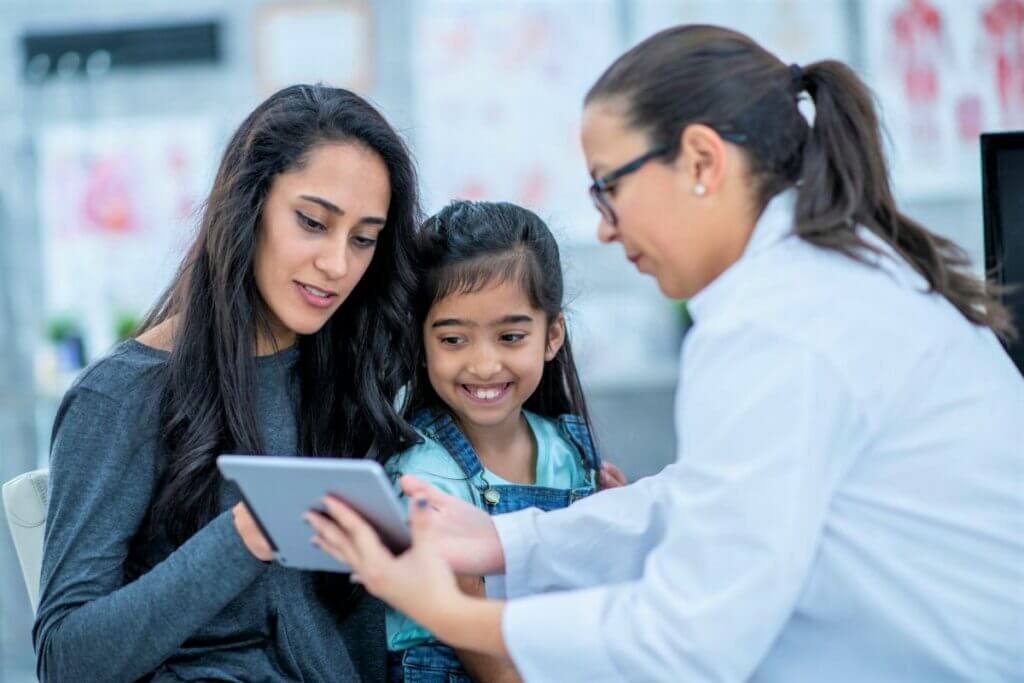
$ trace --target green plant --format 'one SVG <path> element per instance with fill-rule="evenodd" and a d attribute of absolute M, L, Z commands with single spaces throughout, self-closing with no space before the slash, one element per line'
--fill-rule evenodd
<path fill-rule="evenodd" d="M 47 321 L 45 334 L 47 339 L 53 343 L 59 343 L 68 339 L 81 336 L 81 329 L 76 319 L 69 315 L 61 315 L 52 317 Z"/>
<path fill-rule="evenodd" d="M 115 336 L 118 341 L 123 341 L 131 337 L 133 337 L 141 322 L 139 318 L 134 313 L 123 311 L 115 315 L 114 329 Z"/>

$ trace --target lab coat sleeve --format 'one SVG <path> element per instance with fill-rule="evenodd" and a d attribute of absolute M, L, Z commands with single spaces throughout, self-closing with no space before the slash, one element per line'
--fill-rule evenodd
<path fill-rule="evenodd" d="M 505 588 L 508 599 L 555 590 L 564 590 L 635 579 L 641 576 L 645 557 L 659 536 L 658 531 L 663 519 L 665 497 L 658 492 L 665 482 L 657 477 L 647 477 L 627 486 L 602 491 L 563 509 L 546 513 L 534 508 L 494 517 L 505 558 Z M 600 541 L 595 543 L 593 528 L 601 528 Z"/>
<path fill-rule="evenodd" d="M 695 331 L 685 355 L 684 382 L 677 400 L 677 429 L 681 430 L 678 462 L 638 488 L 596 497 L 585 506 L 556 515 L 526 515 L 501 531 L 509 543 L 509 580 L 533 587 L 582 584 L 567 568 L 572 562 L 595 563 L 608 578 L 603 585 L 581 590 L 535 595 L 507 603 L 501 629 L 513 660 L 526 681 L 568 680 L 743 681 L 751 675 L 794 608 L 811 565 L 833 492 L 850 464 L 863 425 L 841 372 L 814 350 L 798 346 L 749 323 L 732 329 Z M 518 574 L 538 570 L 548 579 L 539 584 Z M 608 571 L 609 564 L 626 564 L 628 571 Z M 557 574 L 541 566 L 546 563 L 558 564 Z M 632 527 L 635 538 L 619 530 Z M 577 580 L 551 581 L 552 576 Z"/>

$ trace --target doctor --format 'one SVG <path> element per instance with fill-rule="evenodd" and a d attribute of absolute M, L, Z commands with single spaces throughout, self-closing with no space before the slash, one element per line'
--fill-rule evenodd
<path fill-rule="evenodd" d="M 330 500 L 330 517 L 314 519 L 315 543 L 352 566 L 368 589 L 455 646 L 510 658 L 527 681 L 1006 681 L 1024 679 L 1024 385 L 998 341 L 1014 333 L 1007 312 L 970 273 L 964 252 L 899 212 L 893 200 L 870 93 L 849 68 L 833 60 L 790 68 L 745 36 L 712 26 L 683 26 L 659 33 L 622 55 L 587 94 L 582 135 L 603 242 L 619 242 L 640 271 L 654 277 L 666 297 L 689 298 L 694 325 L 683 345 L 676 409 L 678 460 L 661 473 L 549 514 L 531 510 L 493 518 L 407 477 L 402 486 L 413 496 L 413 548 L 396 559 L 382 547 L 374 531 L 339 501 Z M 454 573 L 505 574 L 509 601 L 484 600 L 459 594 Z M 801 92 L 812 98 L 816 115 L 810 124 L 796 105 Z"/>

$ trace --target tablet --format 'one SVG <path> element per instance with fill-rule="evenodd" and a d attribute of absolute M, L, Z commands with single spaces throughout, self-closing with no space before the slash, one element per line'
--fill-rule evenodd
<path fill-rule="evenodd" d="M 380 464 L 370 460 L 240 455 L 222 455 L 217 458 L 217 464 L 224 477 L 236 483 L 248 508 L 273 549 L 276 561 L 283 566 L 298 569 L 347 573 L 352 570 L 310 543 L 313 532 L 302 517 L 311 509 L 325 511 L 320 499 L 328 493 L 334 494 L 360 513 L 376 528 L 384 544 L 396 553 L 405 550 L 411 542 L 403 506 Z"/>

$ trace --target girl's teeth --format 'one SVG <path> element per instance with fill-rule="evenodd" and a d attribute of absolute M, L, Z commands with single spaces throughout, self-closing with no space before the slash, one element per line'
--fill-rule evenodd
<path fill-rule="evenodd" d="M 491 400 L 500 396 L 504 389 L 477 389 L 472 391 L 473 395 L 479 399 L 484 400 Z"/>

